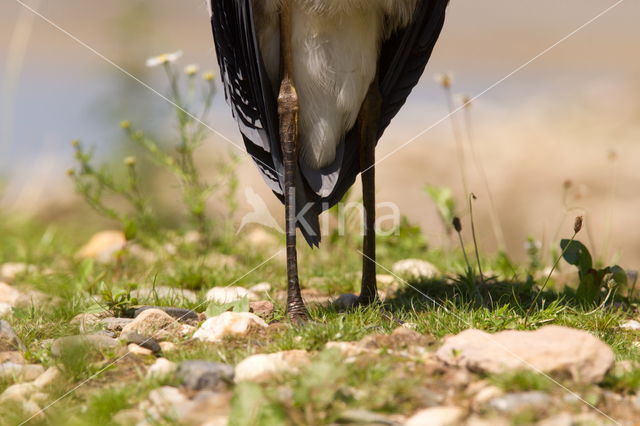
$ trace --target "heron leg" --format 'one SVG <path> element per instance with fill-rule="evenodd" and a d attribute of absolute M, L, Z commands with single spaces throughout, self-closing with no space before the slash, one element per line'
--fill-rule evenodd
<path fill-rule="evenodd" d="M 278 109 L 281 147 L 283 156 L 284 174 L 284 187 L 286 232 L 287 282 L 287 313 L 290 319 L 295 322 L 302 322 L 308 319 L 308 313 L 301 295 L 298 274 L 296 239 L 296 189 L 295 184 L 297 165 L 298 126 L 299 101 L 293 79 L 293 63 L 291 59 L 292 25 L 290 0 L 285 0 L 282 4 L 280 18 L 281 40 L 281 62 L 282 78 L 278 100 Z"/>
<path fill-rule="evenodd" d="M 374 302 L 377 298 L 375 224 L 376 220 L 375 203 L 375 148 L 382 102 L 377 77 L 371 85 L 362 107 L 358 118 L 359 130 L 359 152 L 363 193 L 364 219 L 363 261 L 361 292 L 357 303 L 366 305 Z"/>

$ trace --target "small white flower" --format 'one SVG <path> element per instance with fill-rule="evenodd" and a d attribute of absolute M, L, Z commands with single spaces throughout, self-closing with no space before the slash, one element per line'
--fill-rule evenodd
<path fill-rule="evenodd" d="M 149 58 L 146 62 L 146 67 L 155 67 L 157 66 L 175 62 L 182 56 L 183 52 L 180 50 L 175 52 L 162 54 L 155 57 Z"/>
<path fill-rule="evenodd" d="M 191 65 L 187 65 L 184 69 L 184 73 L 189 76 L 194 76 L 198 73 L 200 69 L 198 65 L 196 64 L 189 64 Z"/>

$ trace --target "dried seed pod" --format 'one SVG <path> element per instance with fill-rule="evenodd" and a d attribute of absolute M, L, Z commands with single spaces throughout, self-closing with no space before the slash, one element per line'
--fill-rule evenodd
<path fill-rule="evenodd" d="M 458 216 L 454 217 L 452 223 L 455 230 L 459 233 L 462 231 L 462 227 L 460 219 Z"/>
<path fill-rule="evenodd" d="M 583 224 L 583 216 L 578 216 L 575 218 L 574 227 L 574 231 L 576 234 L 579 233 L 582 228 Z"/>

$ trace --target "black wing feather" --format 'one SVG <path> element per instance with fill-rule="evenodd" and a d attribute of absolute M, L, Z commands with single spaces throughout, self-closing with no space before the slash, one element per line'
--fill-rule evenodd
<path fill-rule="evenodd" d="M 282 202 L 283 171 L 278 132 L 277 106 L 260 53 L 253 19 L 252 0 L 212 0 L 212 24 L 217 55 L 225 88 L 225 94 L 242 133 L 247 151 L 253 158 L 266 182 Z M 382 44 L 378 72 L 383 103 L 378 137 L 380 138 L 391 121 L 399 111 L 422 75 L 444 24 L 445 13 L 449 0 L 420 0 L 411 24 L 395 33 Z M 329 196 L 323 198 L 310 191 L 297 192 L 298 197 L 297 204 L 301 207 L 308 203 L 313 204 L 307 215 L 311 227 L 319 227 L 317 217 L 323 210 L 338 203 L 353 184 L 361 169 L 359 161 L 357 129 L 353 128 L 344 138 L 345 149 L 341 171 L 333 191 Z M 312 233 L 300 228 L 309 245 L 317 245 L 320 240 L 319 229 L 314 229 Z"/>
<path fill-rule="evenodd" d="M 213 0 L 211 4 L 212 10 L 212 26 L 217 57 L 225 90 L 225 95 L 241 131 L 248 154 L 252 156 L 268 186 L 281 198 L 283 193 L 282 159 L 279 144 L 277 125 L 278 121 L 275 106 L 275 98 L 271 90 L 259 49 L 254 26 L 252 0 Z"/>

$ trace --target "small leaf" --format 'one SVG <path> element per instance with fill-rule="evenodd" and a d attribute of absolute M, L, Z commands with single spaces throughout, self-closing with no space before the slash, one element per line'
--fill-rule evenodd
<path fill-rule="evenodd" d="M 125 224 L 124 225 L 124 229 L 125 239 L 128 241 L 134 240 L 137 234 L 137 225 L 134 221 L 130 220 L 126 220 Z"/>
<path fill-rule="evenodd" d="M 608 273 L 611 273 L 611 278 L 618 286 L 622 287 L 626 287 L 628 284 L 628 276 L 626 271 L 622 267 L 615 265 L 608 268 Z"/>
<path fill-rule="evenodd" d="M 563 257 L 567 263 L 578 267 L 581 276 L 586 274 L 593 267 L 592 258 L 589 251 L 586 246 L 577 240 L 571 240 L 563 239 L 560 244 L 561 248 L 564 252 Z"/>
<path fill-rule="evenodd" d="M 207 308 L 206 313 L 208 317 L 212 317 L 220 315 L 225 312 L 233 311 L 234 312 L 249 312 L 249 301 L 247 297 L 245 297 L 236 301 L 222 304 L 214 302 L 211 302 Z"/>
<path fill-rule="evenodd" d="M 431 185 L 426 185 L 425 190 L 436 206 L 441 217 L 446 224 L 451 224 L 456 214 L 456 207 L 452 192 L 449 188 L 442 188 Z"/>

